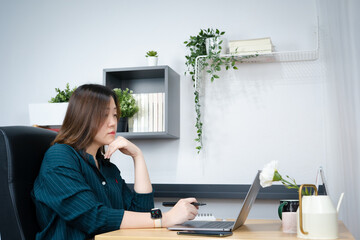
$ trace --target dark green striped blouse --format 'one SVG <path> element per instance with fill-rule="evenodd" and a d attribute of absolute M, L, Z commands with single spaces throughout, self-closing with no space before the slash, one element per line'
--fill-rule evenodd
<path fill-rule="evenodd" d="M 153 193 L 145 194 L 139 194 L 130 190 L 120 175 L 120 172 L 114 164 L 101 160 L 99 163 L 99 171 L 96 167 L 94 159 L 90 154 L 86 154 L 88 160 L 87 161 L 76 151 L 68 145 L 62 144 L 54 144 L 46 153 L 38 176 L 34 184 L 32 195 L 36 207 L 37 217 L 41 230 L 37 235 L 35 239 L 87 239 L 92 237 L 96 234 L 119 229 L 123 216 L 125 210 L 143 212 L 149 211 L 154 206 Z"/>

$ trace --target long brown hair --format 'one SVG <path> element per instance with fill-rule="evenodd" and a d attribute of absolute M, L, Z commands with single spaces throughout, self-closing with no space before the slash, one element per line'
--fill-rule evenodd
<path fill-rule="evenodd" d="M 116 94 L 109 88 L 102 85 L 92 84 L 86 84 L 77 88 L 71 96 L 64 120 L 58 134 L 53 143 L 68 144 L 78 151 L 84 151 L 92 142 L 97 133 L 98 130 L 105 120 L 105 112 L 111 98 L 113 98 L 117 109 L 117 116 L 120 117 L 120 108 L 118 103 Z M 100 151 L 104 151 L 101 147 Z"/>

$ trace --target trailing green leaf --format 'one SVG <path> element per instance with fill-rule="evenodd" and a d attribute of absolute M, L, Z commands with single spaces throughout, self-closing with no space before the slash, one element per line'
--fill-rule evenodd
<path fill-rule="evenodd" d="M 214 45 L 209 46 L 209 52 L 207 55 L 206 48 L 206 38 L 214 38 L 214 42 L 217 42 L 218 39 L 225 34 L 225 31 L 220 32 L 220 29 L 214 29 L 210 28 L 206 29 L 201 29 L 197 36 L 190 36 L 189 40 L 183 42 L 189 50 L 189 54 L 185 56 L 186 60 L 187 71 L 185 74 L 188 72 L 191 76 L 193 83 L 194 88 L 195 86 L 195 73 L 204 70 L 210 75 L 211 82 L 220 77 L 217 72 L 221 72 L 221 66 L 225 66 L 226 70 L 232 69 L 237 70 L 238 68 L 234 65 L 238 62 L 241 63 L 243 58 L 248 58 L 256 56 L 256 55 L 237 57 L 233 55 L 229 57 L 220 57 L 220 53 L 222 48 L 223 47 Z M 196 122 L 195 126 L 197 129 L 197 138 L 194 140 L 199 144 L 196 148 L 199 153 L 202 148 L 202 132 L 201 111 L 199 101 L 199 94 L 196 88 L 194 93 L 195 97 L 195 102 Z M 199 62 L 198 65 L 201 69 L 196 69 L 196 58 Z M 218 44 L 219 46 L 224 40 L 220 40 Z M 203 56 L 203 58 L 198 58 L 199 56 Z"/>

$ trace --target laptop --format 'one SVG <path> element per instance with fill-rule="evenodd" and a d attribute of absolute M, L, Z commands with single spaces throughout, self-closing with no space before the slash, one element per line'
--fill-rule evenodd
<path fill-rule="evenodd" d="M 244 224 L 246 220 L 252 206 L 257 196 L 260 189 L 260 184 L 259 175 L 261 171 L 258 172 L 250 188 L 249 189 L 239 214 L 235 222 L 233 221 L 188 221 L 180 225 L 176 225 L 167 228 L 170 230 L 185 231 L 189 230 L 202 231 L 211 231 L 226 232 L 230 232 L 235 230 Z"/>

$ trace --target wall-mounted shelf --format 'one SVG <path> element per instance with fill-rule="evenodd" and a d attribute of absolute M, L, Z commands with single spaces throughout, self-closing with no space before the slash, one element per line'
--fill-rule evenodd
<path fill-rule="evenodd" d="M 310 61 L 317 60 L 319 56 L 319 49 L 317 43 L 316 49 L 311 50 L 297 51 L 292 51 L 276 52 L 263 54 L 259 54 L 255 57 L 247 55 L 235 54 L 229 54 L 219 55 L 222 57 L 235 57 L 238 63 L 260 63 L 283 62 L 289 62 L 306 61 Z M 200 78 L 200 72 L 202 68 L 200 65 L 202 61 L 201 60 L 206 58 L 208 55 L 204 55 L 196 57 L 195 70 L 195 88 L 198 90 Z"/>
<path fill-rule="evenodd" d="M 224 54 L 219 56 L 222 57 L 229 58 L 234 57 L 238 63 L 260 63 L 283 62 L 290 62 L 307 61 L 311 61 L 319 59 L 319 20 L 317 20 L 317 24 L 316 29 L 314 32 L 316 40 L 315 41 L 315 48 L 310 50 L 288 51 L 276 52 L 261 54 L 257 54 L 256 58 L 250 55 L 238 54 Z M 204 68 L 200 66 L 203 61 L 208 55 L 203 55 L 197 57 L 195 61 L 195 90 L 199 92 L 200 88 L 200 72 Z"/>
<path fill-rule="evenodd" d="M 316 36 L 316 45 L 315 49 L 311 50 L 289 51 L 277 52 L 258 54 L 247 55 L 235 54 L 220 54 L 220 58 L 231 58 L 232 61 L 234 58 L 237 63 L 260 63 L 283 62 L 287 62 L 310 61 L 317 60 L 319 56 L 319 27 L 317 24 L 317 28 L 315 32 Z M 201 90 L 201 73 L 206 67 L 202 64 L 206 62 L 208 55 L 203 55 L 199 56 L 195 59 L 195 68 L 194 70 L 195 74 L 194 78 L 195 98 L 195 102 L 200 102 Z M 197 126 L 202 126 L 200 104 L 196 104 L 195 109 L 197 116 Z M 196 147 L 202 149 L 202 131 L 198 129 L 198 136 L 197 140 L 201 146 Z"/>
<path fill-rule="evenodd" d="M 121 136 L 127 139 L 159 139 L 172 138 L 176 139 L 180 137 L 177 135 L 169 134 L 169 133 L 165 131 L 166 132 L 117 132 L 116 136 Z"/>
<path fill-rule="evenodd" d="M 103 72 L 104 84 L 112 89 L 117 88 L 125 89 L 128 88 L 133 91 L 134 94 L 153 93 L 165 93 L 164 106 L 164 131 L 140 132 L 118 132 L 117 134 L 125 137 L 129 139 L 145 139 L 168 138 L 179 138 L 180 132 L 180 75 L 168 66 L 151 66 L 149 67 L 115 68 L 111 69 L 104 69 Z"/>

